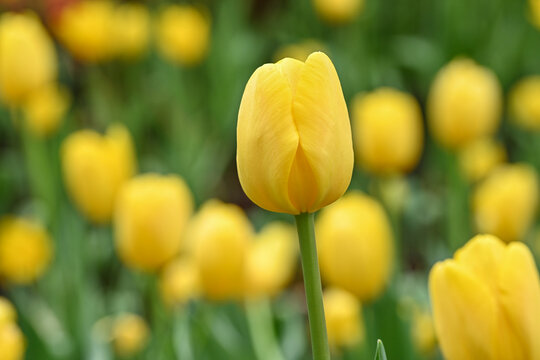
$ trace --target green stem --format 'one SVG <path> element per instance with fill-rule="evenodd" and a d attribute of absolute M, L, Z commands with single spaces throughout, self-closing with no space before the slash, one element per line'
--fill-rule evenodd
<path fill-rule="evenodd" d="M 246 312 L 249 330 L 253 343 L 256 355 L 258 360 L 283 360 L 284 358 L 280 350 L 278 342 L 277 343 L 272 321 L 272 316 L 271 307 L 268 299 L 257 299 L 255 300 L 248 300 L 245 305 Z"/>
<path fill-rule="evenodd" d="M 295 216 L 299 238 L 303 274 L 309 321 L 313 356 L 313 360 L 330 360 L 330 353 L 328 344 L 322 296 L 322 289 L 318 263 L 313 220 L 313 214 L 303 213 Z"/>

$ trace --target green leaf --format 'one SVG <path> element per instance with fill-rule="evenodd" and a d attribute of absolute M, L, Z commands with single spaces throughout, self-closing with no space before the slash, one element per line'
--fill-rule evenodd
<path fill-rule="evenodd" d="M 379 338 L 377 341 L 377 346 L 375 356 L 375 360 L 387 360 L 387 359 L 383 343 Z"/>

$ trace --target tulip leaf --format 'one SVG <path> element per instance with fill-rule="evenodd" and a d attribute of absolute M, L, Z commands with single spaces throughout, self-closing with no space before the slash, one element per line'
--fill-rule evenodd
<path fill-rule="evenodd" d="M 377 341 L 377 344 L 375 356 L 375 360 L 387 360 L 387 359 L 384 346 L 383 343 L 379 338 Z"/>

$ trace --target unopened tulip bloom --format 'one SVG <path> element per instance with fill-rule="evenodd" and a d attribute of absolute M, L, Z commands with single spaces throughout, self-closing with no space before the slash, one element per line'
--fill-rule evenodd
<path fill-rule="evenodd" d="M 24 336 L 20 329 L 16 323 L 7 323 L 9 324 L 0 325 L 0 359 L 5 360 L 23 360 L 25 352 L 26 345 L 25 341 Z"/>
<path fill-rule="evenodd" d="M 274 296 L 284 289 L 286 285 L 290 282 L 297 264 L 298 248 L 298 240 L 294 227 L 284 223 L 275 222 L 267 225 L 263 228 L 249 248 L 247 257 L 246 268 L 246 289 L 247 295 L 255 297 L 260 296 Z"/>
<path fill-rule="evenodd" d="M 116 8 L 114 14 L 114 52 L 118 57 L 130 59 L 140 56 L 147 48 L 150 30 L 150 16 L 146 7 L 140 4 L 128 3 L 124 3 Z"/>
<path fill-rule="evenodd" d="M 538 179 L 534 169 L 530 166 L 525 164 L 502 165 L 492 171 L 488 177 L 475 189 L 473 196 L 473 210 L 476 227 L 479 232 L 493 234 L 506 241 L 522 240 L 533 222 L 538 204 L 539 188 Z"/>
<path fill-rule="evenodd" d="M 359 300 L 352 294 L 340 288 L 329 288 L 324 291 L 323 295 L 324 307 L 326 319 L 326 323 L 328 334 L 328 339 L 330 346 L 336 348 L 356 345 L 364 339 L 365 333 L 363 322 L 362 309 Z"/>
<path fill-rule="evenodd" d="M 337 24 L 346 23 L 355 19 L 358 14 L 364 7 L 364 0 L 313 0 L 313 3 L 318 14 L 322 19 L 330 23 Z"/>
<path fill-rule="evenodd" d="M 416 309 L 413 314 L 412 323 L 411 335 L 413 343 L 418 353 L 425 355 L 429 355 L 433 353 L 437 344 L 437 340 L 434 327 L 433 318 L 429 311 L 425 310 Z"/>
<path fill-rule="evenodd" d="M 132 356 L 140 352 L 145 346 L 149 337 L 149 329 L 144 319 L 138 315 L 134 314 L 121 314 L 115 318 L 112 325 L 111 336 L 115 352 L 119 355 L 124 357 L 128 356 Z"/>
<path fill-rule="evenodd" d="M 51 240 L 46 230 L 39 224 L 23 218 L 5 217 L 0 222 L 0 276 L 12 283 L 19 284 L 26 284 L 30 283 L 38 278 L 43 274 L 50 262 L 52 254 L 52 245 Z"/>
<path fill-rule="evenodd" d="M 157 25 L 157 41 L 158 47 L 164 57 L 171 61 L 182 65 L 191 66 L 195 65 L 201 62 L 205 56 L 208 50 L 210 38 L 210 20 L 196 8 L 188 5 L 170 5 L 161 12 Z"/>
<path fill-rule="evenodd" d="M 389 280 L 393 261 L 393 239 L 388 219 L 382 207 L 375 199 L 356 191 L 352 191 L 334 204 L 323 210 L 316 222 L 316 232 L 318 239 L 318 251 L 320 259 L 321 276 L 327 284 L 340 287 L 354 294 L 362 301 L 367 301 L 376 298 L 384 289 Z"/>
<path fill-rule="evenodd" d="M 282 47 L 278 49 L 274 56 L 275 62 L 285 58 L 292 58 L 304 62 L 305 62 L 311 53 L 318 51 L 324 51 L 325 46 L 317 40 L 309 39 L 298 43 L 289 44 Z"/>
<path fill-rule="evenodd" d="M 27 127 L 35 134 L 39 136 L 46 136 L 55 132 L 59 126 L 66 112 L 69 105 L 69 94 L 65 88 L 53 83 L 42 87 L 30 93 L 23 106 L 23 110 L 25 117 Z"/>
<path fill-rule="evenodd" d="M 175 257 L 181 249 L 185 229 L 193 209 L 193 202 L 191 193 L 184 180 L 175 175 L 163 176 L 155 174 L 148 174 L 135 177 L 123 185 L 119 193 L 115 209 L 114 221 L 116 248 L 121 260 L 130 267 L 142 270 L 151 271 L 156 270 Z"/>
<path fill-rule="evenodd" d="M 243 211 L 235 205 L 222 203 L 216 200 L 211 200 L 205 204 L 194 218 L 190 226 L 189 239 L 199 273 L 202 291 L 205 296 L 212 300 L 227 300 L 241 297 L 244 292 L 245 276 L 245 266 L 248 248 L 254 236 L 252 227 Z"/>
<path fill-rule="evenodd" d="M 167 305 L 171 306 L 179 304 L 182 305 L 186 303 L 191 299 L 198 297 L 200 290 L 200 283 L 198 270 L 194 261 L 190 258 L 185 256 L 174 260 L 167 264 L 161 274 L 160 279 L 160 287 L 162 298 Z"/>
<path fill-rule="evenodd" d="M 414 97 L 406 93 L 390 88 L 380 88 L 370 93 L 358 95 L 354 100 L 353 111 L 353 125 L 355 145 L 358 163 L 367 170 L 376 174 L 382 175 L 408 172 L 416 166 L 419 160 L 423 145 L 423 138 L 422 117 L 419 104 Z"/>
<path fill-rule="evenodd" d="M 439 71 L 431 87 L 428 99 L 427 110 L 430 129 L 433 135 L 442 145 L 453 149 L 458 148 L 473 140 L 494 134 L 500 121 L 502 103 L 501 87 L 495 74 L 490 70 L 477 64 L 469 59 L 461 58 L 452 61 Z"/>
<path fill-rule="evenodd" d="M 57 69 L 57 60 L 53 44 L 46 31 L 35 14 L 29 13 L 16 14 L 7 12 L 0 16 L 0 100 L 10 106 L 20 106 L 31 92 L 55 80 Z"/>
<path fill-rule="evenodd" d="M 286 58 L 274 64 L 266 64 L 257 69 L 247 83 L 240 106 L 237 129 L 237 163 L 240 182 L 247 196 L 255 203 L 266 210 L 292 214 L 314 212 L 338 199 L 346 190 L 350 182 L 353 166 L 352 138 L 348 113 L 338 77 L 331 60 L 323 53 L 317 52 L 310 55 L 305 62 Z"/>
<path fill-rule="evenodd" d="M 436 332 L 445 359 L 452 360 L 484 359 L 489 360 L 540 360 L 540 343 L 537 338 L 540 331 L 540 283 L 537 269 L 530 251 L 523 243 L 515 242 L 507 245 L 493 235 L 480 235 L 475 237 L 455 253 L 454 258 L 435 264 L 429 275 L 429 287 Z"/>
<path fill-rule="evenodd" d="M 127 129 L 119 124 L 108 127 L 107 133 L 103 136 L 92 130 L 82 130 L 69 135 L 63 142 L 61 152 L 62 167 L 64 179 L 69 195 L 82 213 L 95 223 L 105 223 L 110 221 L 117 193 L 122 184 L 134 175 L 136 167 L 136 161 L 131 137 Z"/>
<path fill-rule="evenodd" d="M 540 75 L 526 77 L 520 81 L 511 91 L 509 99 L 510 112 L 514 120 L 520 125 L 527 129 L 536 131 L 540 131 L 540 101 L 537 100 L 540 98 Z M 540 22 L 540 1 L 538 1 L 539 20 Z"/>
<path fill-rule="evenodd" d="M 503 163 L 506 159 L 506 152 L 504 146 L 491 138 L 481 138 L 465 145 L 459 152 L 459 161 L 461 170 L 467 179 L 472 182 L 478 181 L 484 178 L 490 171 Z"/>
<path fill-rule="evenodd" d="M 6 324 L 10 323 L 14 323 L 16 320 L 16 313 L 15 309 L 13 305 L 9 300 L 4 297 L 0 297 L 0 327 Z"/>
<path fill-rule="evenodd" d="M 530 21 L 538 28 L 540 28 L 540 0 L 529 0 L 528 2 L 529 4 L 530 16 Z"/>

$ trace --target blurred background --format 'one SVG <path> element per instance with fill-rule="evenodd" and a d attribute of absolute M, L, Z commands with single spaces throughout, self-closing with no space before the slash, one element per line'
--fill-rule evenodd
<path fill-rule="evenodd" d="M 296 0 L 145 1 L 71 0 L 0 0 L 0 295 L 0 359 L 309 359 L 310 349 L 305 302 L 292 216 L 260 210 L 243 193 L 236 171 L 236 120 L 244 87 L 253 71 L 262 64 L 290 57 L 304 61 L 312 51 L 323 51 L 331 58 L 339 76 L 351 119 L 356 161 L 349 193 L 340 206 L 352 214 L 348 226 L 338 223 L 339 205 L 323 210 L 316 220 L 328 331 L 335 359 L 373 359 L 377 339 L 383 339 L 389 359 L 441 359 L 430 310 L 427 279 L 434 262 L 447 258 L 475 234 L 488 231 L 507 241 L 524 241 L 536 257 L 540 255 L 540 232 L 537 209 L 540 162 L 540 29 L 540 1 L 506 0 Z"/>

